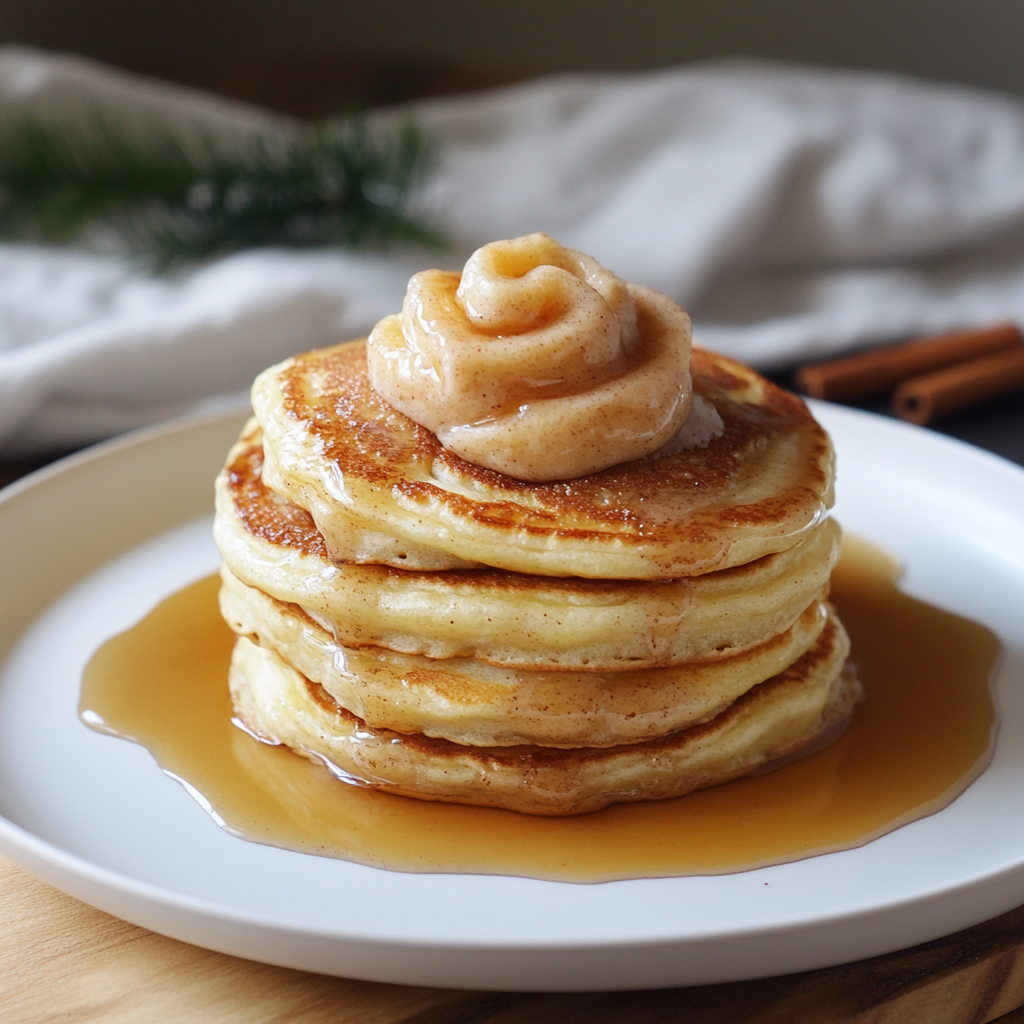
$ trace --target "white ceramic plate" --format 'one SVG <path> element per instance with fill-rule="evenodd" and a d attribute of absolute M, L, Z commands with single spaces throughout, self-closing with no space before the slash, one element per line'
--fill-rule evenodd
<path fill-rule="evenodd" d="M 576 885 L 506 877 L 396 873 L 249 844 L 222 832 L 184 788 L 161 773 L 144 748 L 88 731 L 76 718 L 80 672 L 101 641 L 129 626 L 166 595 L 213 570 L 218 558 L 208 534 L 211 481 L 240 423 L 238 416 L 172 425 L 95 448 L 14 485 L 0 500 L 0 823 L 0 849 L 32 872 L 78 898 L 150 929 L 213 949 L 291 967 L 384 981 L 476 988 L 571 990 L 654 987 L 741 979 L 820 967 L 897 949 L 972 925 L 1024 901 L 1024 472 L 995 457 L 928 432 L 824 404 L 815 408 L 836 442 L 840 467 L 839 515 L 845 526 L 896 553 L 907 565 L 906 591 L 990 626 L 1007 646 L 996 684 L 1002 724 L 994 760 L 984 775 L 947 809 L 858 849 L 734 875 Z"/>

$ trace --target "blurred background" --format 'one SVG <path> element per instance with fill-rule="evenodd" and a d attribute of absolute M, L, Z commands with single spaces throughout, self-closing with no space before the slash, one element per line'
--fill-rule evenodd
<path fill-rule="evenodd" d="M 0 7 L 0 40 L 88 55 L 126 68 L 204 87 L 302 116 L 322 116 L 352 102 L 385 103 L 488 86 L 546 73 L 573 70 L 643 70 L 703 59 L 739 55 L 889 71 L 1024 94 L 1020 42 L 1024 35 L 1024 5 L 1016 0 L 631 0 L 519 0 L 515 3 L 482 3 L 477 0 L 375 0 L 371 3 L 348 0 L 106 0 L 6 0 Z"/>
<path fill-rule="evenodd" d="M 687 0 L 524 0 L 492 5 L 468 0 L 376 0 L 372 3 L 332 0 L 149 0 L 0 0 L 0 42 L 86 56 L 127 70 L 198 87 L 299 117 L 320 118 L 356 105 L 374 106 L 483 89 L 548 74 L 573 71 L 630 72 L 732 57 L 753 57 L 829 67 L 866 69 L 996 91 L 1015 97 L 1024 96 L 1024 65 L 1019 56 L 1024 34 L 1024 4 L 1017 0 Z M 1010 394 L 979 410 L 945 419 L 937 428 L 1024 463 L 1024 399 Z M 5 468 L 0 455 L 0 484 L 39 462 L 35 459 Z M 780 383 L 792 384 L 791 374 L 776 373 Z M 886 401 L 865 406 L 886 412 Z"/>

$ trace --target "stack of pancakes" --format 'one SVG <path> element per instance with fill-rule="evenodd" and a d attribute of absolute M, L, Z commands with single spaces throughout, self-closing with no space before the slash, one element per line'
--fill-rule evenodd
<path fill-rule="evenodd" d="M 734 361 L 697 349 L 693 354 L 694 413 L 680 434 L 655 454 L 568 482 L 525 483 L 465 461 L 442 447 L 433 434 L 387 404 L 368 383 L 364 345 L 352 344 L 300 355 L 260 375 L 253 392 L 256 419 L 248 424 L 218 480 L 216 538 L 224 560 L 221 611 L 237 635 L 230 680 L 237 722 L 257 737 L 322 762 L 341 778 L 407 796 L 553 815 L 584 813 L 614 802 L 666 798 L 747 774 L 816 748 L 843 727 L 859 697 L 859 685 L 845 666 L 849 642 L 826 598 L 840 530 L 825 514 L 832 501 L 833 457 L 829 440 L 802 403 Z"/>

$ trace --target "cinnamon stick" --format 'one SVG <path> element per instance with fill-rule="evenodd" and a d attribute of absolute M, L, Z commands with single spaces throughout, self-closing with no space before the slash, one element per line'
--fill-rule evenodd
<path fill-rule="evenodd" d="M 1016 324 L 1008 323 L 984 329 L 974 329 L 923 338 L 899 345 L 874 350 L 858 355 L 802 367 L 796 373 L 797 388 L 812 397 L 844 401 L 860 400 L 885 394 L 902 381 L 952 365 L 1016 347 L 1024 349 L 1024 335 Z"/>
<path fill-rule="evenodd" d="M 908 380 L 897 388 L 893 396 L 893 411 L 899 418 L 923 425 L 943 416 L 1024 388 L 1024 345 Z"/>

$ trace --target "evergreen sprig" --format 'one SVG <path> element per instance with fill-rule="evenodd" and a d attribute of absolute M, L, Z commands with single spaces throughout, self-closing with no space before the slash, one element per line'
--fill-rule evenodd
<path fill-rule="evenodd" d="M 228 148 L 210 136 L 185 144 L 173 131 L 136 137 L 99 118 L 75 131 L 38 119 L 24 120 L 0 134 L 0 234 L 6 238 L 68 242 L 98 223 L 112 227 L 131 249 L 157 270 L 249 247 L 263 245 L 373 247 L 405 242 L 436 247 L 444 243 L 438 234 L 408 212 L 409 202 L 427 167 L 429 150 L 422 134 L 411 121 L 388 134 L 370 133 L 364 116 L 353 114 L 289 139 L 258 137 L 245 146 Z"/>

